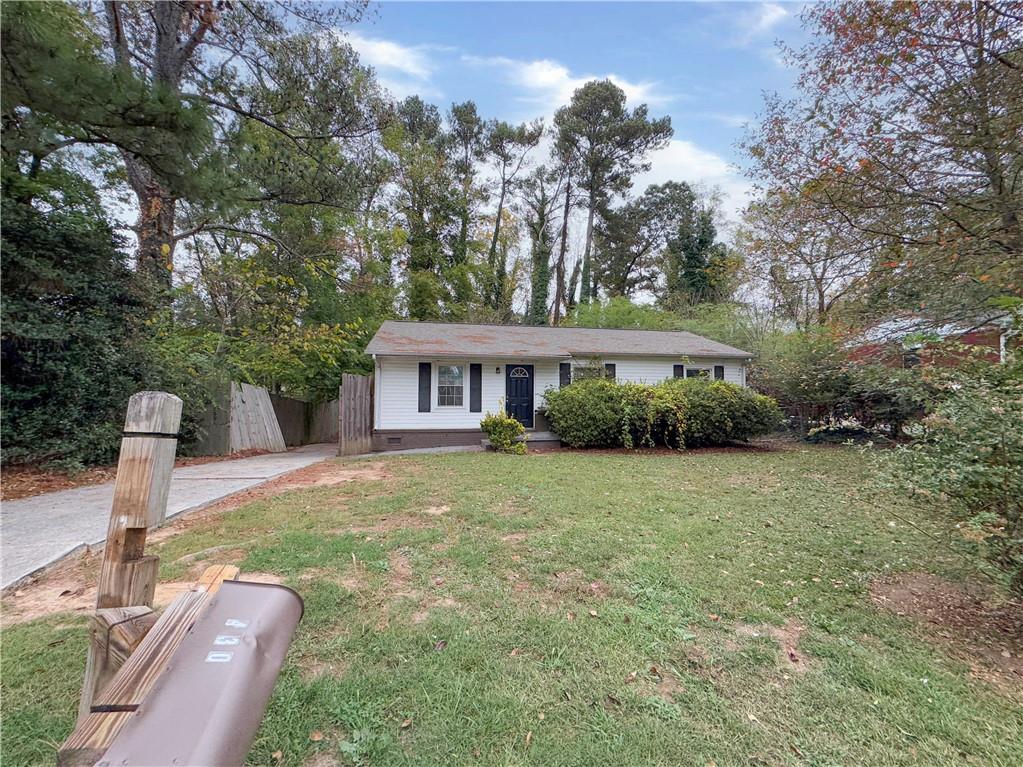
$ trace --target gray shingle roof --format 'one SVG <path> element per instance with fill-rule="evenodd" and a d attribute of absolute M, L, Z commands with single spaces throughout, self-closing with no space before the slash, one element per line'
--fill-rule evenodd
<path fill-rule="evenodd" d="M 384 322 L 367 347 L 367 353 L 384 356 L 467 357 L 506 357 L 561 358 L 600 355 L 621 355 L 749 358 L 753 354 L 685 331 L 668 331 L 461 324 L 455 323 L 401 321 L 389 320 Z"/>

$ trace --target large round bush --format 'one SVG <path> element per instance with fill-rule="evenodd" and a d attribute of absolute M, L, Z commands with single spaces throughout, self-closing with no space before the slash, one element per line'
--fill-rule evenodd
<path fill-rule="evenodd" d="M 590 379 L 579 381 L 560 390 L 549 390 L 546 394 L 547 416 L 552 426 L 563 442 L 574 447 L 614 447 L 622 445 L 621 425 L 622 414 L 620 385 L 605 379 Z"/>
<path fill-rule="evenodd" d="M 683 442 L 686 447 L 695 447 L 724 444 L 733 441 L 743 441 L 769 432 L 780 426 L 782 415 L 774 400 L 737 385 L 720 381 L 693 378 L 668 380 L 656 387 L 672 392 L 686 402 L 686 415 L 683 433 Z"/>
<path fill-rule="evenodd" d="M 774 400 L 734 384 L 702 379 L 672 379 L 656 385 L 620 384 L 607 380 L 585 380 L 546 394 L 547 412 L 551 425 L 565 443 L 575 447 L 635 447 L 660 445 L 676 448 L 716 445 L 750 438 L 770 432 L 780 424 L 782 415 Z"/>

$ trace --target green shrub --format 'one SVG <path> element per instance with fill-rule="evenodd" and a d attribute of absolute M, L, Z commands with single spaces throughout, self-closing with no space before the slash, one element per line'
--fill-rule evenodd
<path fill-rule="evenodd" d="M 940 382 L 947 370 L 940 367 L 918 367 L 903 369 L 880 364 L 869 364 L 851 359 L 847 349 L 834 331 L 825 329 L 790 334 L 749 371 L 748 381 L 752 387 L 775 398 L 800 432 L 805 435 L 814 425 L 839 420 L 856 419 L 866 430 L 886 434 L 894 439 L 901 437 L 904 425 L 923 417 L 938 395 Z"/>
<path fill-rule="evenodd" d="M 119 248 L 120 242 L 107 223 L 96 216 L 57 209 L 45 212 L 3 197 L 2 416 L 3 462 L 45 464 L 72 470 L 87 464 L 111 461 L 116 457 L 128 396 L 143 388 L 147 373 L 145 355 L 140 351 L 145 335 L 144 320 L 149 310 L 140 284 Z"/>
<path fill-rule="evenodd" d="M 526 442 L 521 439 L 525 434 L 525 428 L 521 422 L 502 411 L 496 414 L 488 412 L 480 423 L 481 429 L 486 435 L 494 449 L 500 452 L 510 453 L 522 455 L 526 453 Z"/>
<path fill-rule="evenodd" d="M 575 447 L 614 447 L 622 445 L 622 420 L 620 386 L 610 379 L 589 379 L 579 381 L 559 390 L 548 390 L 545 396 L 547 407 L 547 416 L 554 430 L 566 444 Z"/>
<path fill-rule="evenodd" d="M 946 395 L 932 414 L 923 419 L 920 438 L 912 444 L 881 453 L 877 458 L 883 483 L 911 493 L 952 512 L 959 522 L 986 533 L 984 541 L 987 555 L 1008 573 L 1012 589 L 1023 594 L 1023 378 L 1017 365 L 1014 376 L 1000 375 L 989 378 L 964 376 L 950 385 Z"/>
<path fill-rule="evenodd" d="M 768 433 L 781 423 L 781 413 L 772 399 L 733 384 L 699 379 L 671 379 L 656 385 L 618 383 L 608 380 L 585 380 L 556 391 L 546 392 L 547 415 L 552 427 L 566 444 L 576 447 L 635 447 L 660 445 L 675 448 L 723 444 Z"/>

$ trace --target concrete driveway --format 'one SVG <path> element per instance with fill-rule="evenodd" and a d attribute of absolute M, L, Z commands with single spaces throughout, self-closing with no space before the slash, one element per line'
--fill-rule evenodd
<path fill-rule="evenodd" d="M 3 502 L 0 506 L 0 585 L 4 588 L 63 557 L 83 545 L 95 545 L 105 540 L 113 496 L 113 482 L 103 484 L 44 494 L 28 498 Z M 250 488 L 284 474 L 335 456 L 337 452 L 336 444 L 319 444 L 301 447 L 285 453 L 263 455 L 241 459 L 220 461 L 174 469 L 170 487 L 167 518 L 203 507 L 231 494 Z"/>

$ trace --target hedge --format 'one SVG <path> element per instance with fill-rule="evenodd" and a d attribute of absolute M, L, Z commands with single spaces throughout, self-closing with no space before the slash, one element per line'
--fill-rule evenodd
<path fill-rule="evenodd" d="M 620 447 L 665 446 L 673 448 L 698 447 L 746 440 L 770 432 L 780 425 L 783 416 L 774 400 L 734 384 L 703 379 L 671 379 L 655 385 L 620 383 L 605 379 L 579 381 L 559 390 L 548 390 L 545 395 L 547 416 L 552 428 L 566 444 L 576 447 Z"/>

